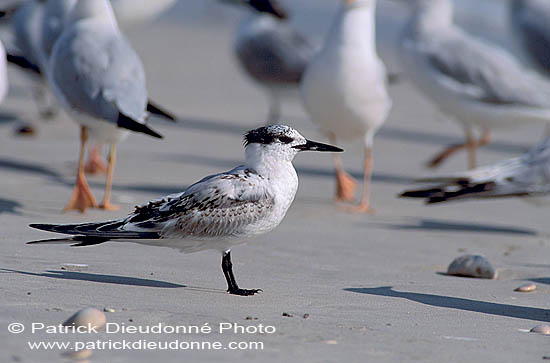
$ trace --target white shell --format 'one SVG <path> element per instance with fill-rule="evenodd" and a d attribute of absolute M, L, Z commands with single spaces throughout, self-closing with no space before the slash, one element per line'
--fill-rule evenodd
<path fill-rule="evenodd" d="M 481 255 L 467 254 L 468 255 L 463 255 L 454 259 L 449 266 L 447 272 L 448 275 L 466 276 L 480 278 L 494 279 L 498 276 L 496 271 L 485 257 Z"/>
<path fill-rule="evenodd" d="M 550 325 L 547 325 L 543 324 L 534 327 L 529 331 L 532 332 L 537 333 L 545 335 L 550 335 Z"/>
<path fill-rule="evenodd" d="M 80 272 L 78 271 L 85 271 L 88 269 L 88 265 L 84 264 L 65 263 L 61 265 L 61 269 L 63 270 Z"/>
<path fill-rule="evenodd" d="M 62 355 L 76 361 L 82 361 L 90 357 L 93 353 L 93 351 L 89 349 L 81 349 L 83 350 L 75 351 L 68 351 L 63 353 Z"/>
<path fill-rule="evenodd" d="M 106 318 L 105 314 L 101 311 L 94 308 L 89 307 L 80 310 L 63 323 L 64 326 L 73 326 L 78 327 L 82 326 L 87 327 L 89 326 L 97 329 L 100 329 L 104 327 L 106 323 Z"/>
<path fill-rule="evenodd" d="M 536 285 L 533 283 L 528 283 L 521 285 L 514 290 L 514 291 L 523 292 L 530 292 L 535 290 L 536 289 Z"/>

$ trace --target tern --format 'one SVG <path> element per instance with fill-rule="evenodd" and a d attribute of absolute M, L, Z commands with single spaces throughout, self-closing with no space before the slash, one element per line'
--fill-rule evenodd
<path fill-rule="evenodd" d="M 120 242 L 130 242 L 153 246 L 171 247 L 186 253 L 212 249 L 222 252 L 222 269 L 227 282 L 229 293 L 237 295 L 254 295 L 260 289 L 240 289 L 232 272 L 231 248 L 261 234 L 267 233 L 279 225 L 293 201 L 298 187 L 298 178 L 292 162 L 297 153 L 308 150 L 335 152 L 343 152 L 340 148 L 308 140 L 297 131 L 286 125 L 272 125 L 247 132 L 244 137 L 245 153 L 245 163 L 229 171 L 205 177 L 182 192 L 164 197 L 136 207 L 134 211 L 125 218 L 97 223 L 67 224 L 30 224 L 32 228 L 71 235 L 65 238 L 28 242 L 32 244 L 41 243 L 72 243 L 76 246 L 89 246 L 109 241 Z"/>

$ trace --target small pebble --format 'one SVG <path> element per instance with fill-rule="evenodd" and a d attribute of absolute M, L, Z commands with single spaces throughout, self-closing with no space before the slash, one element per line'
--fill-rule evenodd
<path fill-rule="evenodd" d="M 335 344 L 337 344 L 339 343 L 335 340 L 328 340 L 324 343 L 333 345 Z"/>
<path fill-rule="evenodd" d="M 309 318 L 310 314 L 309 313 L 305 313 L 303 316 L 304 320 L 305 319 Z"/>
<path fill-rule="evenodd" d="M 29 125 L 25 125 L 20 127 L 15 130 L 16 135 L 27 136 L 33 136 L 36 134 L 36 130 L 33 126 Z"/>
<path fill-rule="evenodd" d="M 536 289 L 536 285 L 533 283 L 528 283 L 521 285 L 514 290 L 514 291 L 523 292 L 530 292 L 535 290 Z"/>
<path fill-rule="evenodd" d="M 75 351 L 69 351 L 62 353 L 62 355 L 69 358 L 77 361 L 81 361 L 86 359 L 90 357 L 93 353 L 93 351 L 89 349 L 81 349 L 83 350 Z"/>
<path fill-rule="evenodd" d="M 496 271 L 485 257 L 481 255 L 466 254 L 458 257 L 453 260 L 449 266 L 447 272 L 448 275 L 464 276 L 480 278 L 494 279 L 498 276 Z"/>
<path fill-rule="evenodd" d="M 288 313 L 284 312 L 283 311 L 282 316 L 287 317 L 293 317 L 293 314 Z"/>
<path fill-rule="evenodd" d="M 99 329 L 103 328 L 106 323 L 106 318 L 105 314 L 101 311 L 94 308 L 89 307 L 80 310 L 63 323 L 64 326 L 73 326 L 77 327 L 82 326 L 88 327 L 88 323 L 92 327 Z"/>
<path fill-rule="evenodd" d="M 537 333 L 545 335 L 550 335 L 550 325 L 547 325 L 544 324 L 533 327 L 530 331 L 530 332 Z"/>
<path fill-rule="evenodd" d="M 88 269 L 88 265 L 84 264 L 65 263 L 61 265 L 61 269 L 63 270 L 80 272 L 81 271 L 85 271 Z"/>
<path fill-rule="evenodd" d="M 107 307 L 104 307 L 103 311 L 105 312 L 114 313 L 115 311 L 115 309 Z"/>

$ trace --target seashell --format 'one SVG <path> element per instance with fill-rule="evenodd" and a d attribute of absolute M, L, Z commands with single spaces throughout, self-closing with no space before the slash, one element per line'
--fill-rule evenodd
<path fill-rule="evenodd" d="M 105 312 L 114 313 L 115 311 L 115 309 L 107 307 L 104 307 L 103 311 Z"/>
<path fill-rule="evenodd" d="M 93 353 L 93 351 L 89 349 L 81 349 L 83 350 L 75 351 L 69 351 L 62 353 L 62 355 L 70 359 L 77 361 L 81 361 L 85 360 L 90 357 Z"/>
<path fill-rule="evenodd" d="M 84 264 L 65 263 L 61 265 L 61 269 L 63 270 L 79 272 L 80 271 L 85 271 L 88 269 L 88 265 Z"/>
<path fill-rule="evenodd" d="M 535 290 L 536 289 L 536 285 L 533 283 L 528 283 L 521 285 L 514 290 L 514 291 L 523 292 L 530 292 Z"/>
<path fill-rule="evenodd" d="M 537 333 L 545 335 L 550 335 L 550 325 L 547 325 L 544 324 L 533 327 L 530 331 L 530 332 Z"/>
<path fill-rule="evenodd" d="M 104 327 L 106 323 L 106 318 L 105 314 L 101 311 L 92 307 L 88 307 L 80 310 L 73 315 L 67 320 L 63 324 L 63 326 L 73 326 L 78 327 L 82 326 L 87 327 L 89 326 L 96 329 L 100 329 Z"/>
<path fill-rule="evenodd" d="M 448 267 L 447 274 L 451 275 L 493 279 L 497 277 L 497 273 L 496 271 L 485 257 L 481 255 L 466 254 L 455 258 Z"/>

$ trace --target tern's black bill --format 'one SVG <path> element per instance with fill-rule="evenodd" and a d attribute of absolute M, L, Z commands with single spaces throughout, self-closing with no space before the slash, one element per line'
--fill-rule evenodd
<path fill-rule="evenodd" d="M 308 140 L 307 139 L 305 144 L 303 144 L 294 146 L 292 147 L 301 151 L 311 151 L 332 152 L 343 152 L 344 150 L 340 148 L 330 145 L 313 141 Z"/>

